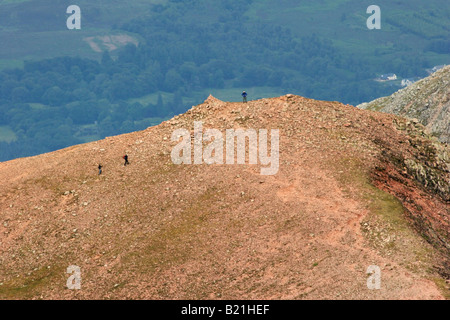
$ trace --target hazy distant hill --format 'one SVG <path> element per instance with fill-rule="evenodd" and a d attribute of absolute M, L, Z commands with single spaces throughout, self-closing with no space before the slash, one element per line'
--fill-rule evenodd
<path fill-rule="evenodd" d="M 360 108 L 381 111 L 417 119 L 424 125 L 436 136 L 443 142 L 450 143 L 450 66 L 447 66 L 427 77 L 397 92 L 390 96 L 377 99 L 369 103 L 365 103 L 358 106 Z"/>
<path fill-rule="evenodd" d="M 349 54 L 366 55 L 373 63 L 386 62 L 396 59 L 406 59 L 405 55 L 429 58 L 431 63 L 446 62 L 438 58 L 439 54 L 448 54 L 448 42 L 450 29 L 448 25 L 449 7 L 446 0 L 395 2 L 384 0 L 376 1 L 382 11 L 382 29 L 378 31 L 368 31 L 366 27 L 366 19 L 370 16 L 365 12 L 369 4 L 356 0 L 325 0 L 321 1 L 271 0 L 221 0 L 213 3 L 205 0 L 189 1 L 190 10 L 186 10 L 180 1 L 164 0 L 135 0 L 128 2 L 117 0 L 102 0 L 96 1 L 78 0 L 76 4 L 82 8 L 82 31 L 69 32 L 65 29 L 66 9 L 74 1 L 62 0 L 0 0 L 0 39 L 9 46 L 0 48 L 0 59 L 13 60 L 36 58 L 47 58 L 70 54 L 85 57 L 100 57 L 83 39 L 90 36 L 102 36 L 120 33 L 120 27 L 125 23 L 137 18 L 147 17 L 151 19 L 166 15 L 165 8 L 176 14 L 179 9 L 183 19 L 202 24 L 232 22 L 237 16 L 233 10 L 241 10 L 250 23 L 260 22 L 284 27 L 291 30 L 293 39 L 313 34 L 333 41 L 339 48 L 344 50 Z M 394 72 L 398 70 L 380 69 L 380 73 Z"/>
<path fill-rule="evenodd" d="M 401 79 L 427 76 L 426 69 L 450 62 L 450 30 L 448 24 L 450 8 L 445 0 L 378 1 L 382 16 L 381 30 L 368 30 L 366 25 L 368 4 L 357 0 L 323 1 L 273 0 L 134 0 L 127 2 L 122 0 L 76 1 L 81 10 L 81 30 L 67 30 L 67 7 L 75 3 L 68 0 L 0 0 L 0 137 L 0 161 L 48 152 L 79 143 L 98 140 L 107 136 L 139 130 L 181 113 L 203 101 L 209 92 L 226 101 L 239 101 L 242 90 L 246 90 L 251 100 L 293 93 L 310 98 L 341 102 L 355 105 L 391 94 L 398 89 Z M 382 74 L 395 73 L 399 80 L 382 83 L 373 80 Z"/>

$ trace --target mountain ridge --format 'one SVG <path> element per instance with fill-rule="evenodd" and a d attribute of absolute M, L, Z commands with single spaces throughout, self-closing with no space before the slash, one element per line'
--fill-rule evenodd
<path fill-rule="evenodd" d="M 291 95 L 241 103 L 228 103 L 210 96 L 205 102 L 157 126 L 145 130 L 72 147 L 47 154 L 0 163 L 0 177 L 9 183 L 0 186 L 2 221 L 0 225 L 0 298 L 89 299 L 243 299 L 444 299 L 448 291 L 448 216 L 448 147 L 427 135 L 420 124 L 393 115 L 363 110 L 337 102 L 319 101 Z M 170 138 L 175 129 L 186 129 L 193 133 L 194 121 L 202 121 L 204 129 L 215 128 L 222 132 L 231 128 L 280 130 L 280 168 L 275 176 L 260 175 L 260 165 L 174 165 L 170 156 L 175 143 Z M 67 278 L 66 267 L 78 265 L 82 272 L 82 289 L 73 291 L 65 288 Z M 368 290 L 366 270 L 371 265 L 379 265 L 382 271 L 382 290 Z M 125 167 L 121 158 L 127 152 L 131 165 Z M 100 177 L 96 169 L 100 162 L 104 167 Z"/>

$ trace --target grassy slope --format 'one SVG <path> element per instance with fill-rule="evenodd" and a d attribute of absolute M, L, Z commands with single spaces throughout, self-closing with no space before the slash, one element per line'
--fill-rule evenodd
<path fill-rule="evenodd" d="M 9 126 L 0 126 L 0 141 L 10 142 L 15 141 L 17 140 L 17 136 Z"/>
<path fill-rule="evenodd" d="M 38 0 L 33 2 L 27 1 L 0 1 L 0 42 L 9 45 L 0 47 L 0 68 L 17 67 L 17 59 L 42 59 L 65 55 L 80 56 L 95 59 L 100 58 L 101 54 L 93 51 L 83 39 L 87 37 L 108 35 L 120 33 L 110 30 L 114 25 L 135 17 L 146 11 L 152 3 L 164 3 L 166 0 L 154 0 L 150 1 L 134 0 L 131 4 L 116 0 L 110 1 L 101 0 L 94 3 L 86 0 L 81 0 L 76 3 L 81 9 L 82 30 L 67 30 L 66 21 L 69 16 L 66 12 L 67 7 L 73 3 L 66 1 Z"/>
<path fill-rule="evenodd" d="M 288 26 L 296 36 L 307 36 L 313 33 L 331 40 L 342 50 L 348 54 L 366 55 L 376 62 L 406 54 L 411 51 L 422 52 L 431 39 L 439 38 L 444 39 L 448 38 L 450 30 L 447 24 L 450 10 L 446 2 L 437 0 L 424 2 L 415 0 L 406 2 L 396 2 L 381 0 L 376 3 L 381 8 L 382 22 L 381 30 L 371 31 L 366 28 L 366 21 L 370 15 L 366 13 L 366 8 L 373 3 L 351 0 L 343 0 L 335 1 L 327 0 L 299 3 L 294 0 L 286 0 L 275 2 L 267 0 L 257 2 L 252 8 L 248 15 L 251 18 Z M 437 64 L 448 60 L 448 56 L 440 55 L 430 52 L 425 52 L 424 55 L 432 61 Z M 408 29 L 407 33 L 400 31 L 398 27 L 389 22 L 392 20 Z"/>
<path fill-rule="evenodd" d="M 255 2 L 248 13 L 248 17 L 254 21 L 265 21 L 289 27 L 295 36 L 301 37 L 314 33 L 331 40 L 348 54 L 360 54 L 369 55 L 375 61 L 389 58 L 385 54 L 392 58 L 411 51 L 422 52 L 431 39 L 447 39 L 450 31 L 447 24 L 450 9 L 445 0 L 396 2 L 381 0 L 377 2 L 382 11 L 382 30 L 370 31 L 366 28 L 366 21 L 369 16 L 365 11 L 371 3 L 352 0 L 301 2 L 290 0 L 272 1 L 264 0 Z M 117 0 L 92 2 L 85 0 L 77 1 L 82 10 L 82 30 L 69 32 L 64 25 L 68 16 L 65 11 L 70 2 L 45 0 L 29 1 L 9 1 L 0 1 L 0 38 L 2 43 L 9 43 L 0 49 L 0 59 L 48 58 L 54 56 L 72 54 L 94 58 L 99 58 L 82 39 L 89 36 L 109 34 L 112 26 L 147 12 L 153 3 L 165 3 L 167 0 L 155 0 L 151 1 L 135 0 L 131 3 L 125 3 Z M 449 56 L 426 52 L 425 56 L 437 64 L 447 62 Z M 391 21 L 403 26 L 409 31 L 401 32 Z"/>

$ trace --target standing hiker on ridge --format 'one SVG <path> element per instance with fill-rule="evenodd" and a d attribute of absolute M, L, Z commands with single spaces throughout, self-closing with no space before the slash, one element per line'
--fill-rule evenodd
<path fill-rule="evenodd" d="M 125 161 L 124 166 L 129 165 L 128 159 L 128 155 L 126 153 L 123 157 L 123 158 Z"/>
<path fill-rule="evenodd" d="M 103 167 L 100 163 L 98 166 L 99 171 L 99 175 L 103 174 L 102 173 L 102 167 Z"/>
<path fill-rule="evenodd" d="M 243 99 L 243 103 L 247 103 L 247 95 L 246 91 L 243 91 L 242 95 Z"/>

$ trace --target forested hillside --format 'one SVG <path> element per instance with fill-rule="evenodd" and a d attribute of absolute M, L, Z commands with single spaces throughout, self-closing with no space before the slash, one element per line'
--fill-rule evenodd
<path fill-rule="evenodd" d="M 446 1 L 410 1 L 406 3 L 379 1 L 383 17 L 381 30 L 368 30 L 366 24 L 368 3 L 353 0 L 304 2 L 290 1 L 219 0 L 215 1 L 198 0 L 184 1 L 175 0 L 147 1 L 136 0 L 127 5 L 120 1 L 78 1 L 82 14 L 82 30 L 68 30 L 65 26 L 67 1 L 36 0 L 32 1 L 0 1 L 0 38 L 5 45 L 0 50 L 0 137 L 0 160 L 32 155 L 107 136 L 142 129 L 184 111 L 203 100 L 210 92 L 225 100 L 239 100 L 241 90 L 248 90 L 251 99 L 291 93 L 322 100 L 336 100 L 354 105 L 390 94 L 398 89 L 398 83 L 380 83 L 372 80 L 383 73 L 394 72 L 401 78 L 427 76 L 426 69 L 449 62 L 449 8 Z"/>

